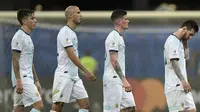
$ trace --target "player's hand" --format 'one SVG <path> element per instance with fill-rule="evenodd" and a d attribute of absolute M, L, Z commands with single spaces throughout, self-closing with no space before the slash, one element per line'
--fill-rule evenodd
<path fill-rule="evenodd" d="M 96 82 L 96 78 L 94 74 L 88 71 L 84 74 L 86 74 L 87 79 L 94 82 L 95 80 Z"/>
<path fill-rule="evenodd" d="M 123 87 L 124 87 L 126 92 L 131 92 L 132 91 L 132 87 L 131 86 L 126 79 L 125 77 L 123 80 Z"/>
<path fill-rule="evenodd" d="M 188 40 L 184 40 L 181 42 L 185 45 L 188 44 Z"/>
<path fill-rule="evenodd" d="M 37 88 L 39 93 L 40 93 L 41 96 L 42 94 L 42 88 L 39 81 L 36 81 L 35 84 Z"/>
<path fill-rule="evenodd" d="M 187 93 L 191 92 L 191 87 L 189 83 L 184 80 L 185 81 L 181 81 L 182 85 L 184 89 L 185 93 Z"/>
<path fill-rule="evenodd" d="M 16 82 L 16 91 L 18 94 L 22 94 L 23 92 L 23 88 L 21 79 L 17 79 Z"/>

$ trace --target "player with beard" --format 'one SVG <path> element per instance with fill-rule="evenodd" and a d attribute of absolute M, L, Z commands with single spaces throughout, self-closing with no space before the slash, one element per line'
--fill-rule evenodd
<path fill-rule="evenodd" d="M 179 29 L 168 37 L 165 43 L 164 48 L 165 71 L 165 94 L 169 110 L 169 112 L 196 112 L 196 108 L 195 105 L 191 91 L 191 87 L 188 81 L 187 77 L 186 66 L 186 62 L 189 58 L 189 53 L 188 40 L 193 39 L 191 38 L 197 33 L 199 29 L 197 24 L 196 22 L 192 20 L 188 20 L 183 23 Z"/>

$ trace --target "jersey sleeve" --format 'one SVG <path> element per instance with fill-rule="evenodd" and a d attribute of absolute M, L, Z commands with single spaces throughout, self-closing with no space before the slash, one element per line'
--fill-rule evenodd
<path fill-rule="evenodd" d="M 72 38 L 70 34 L 71 33 L 68 33 L 64 35 L 63 36 L 60 41 L 63 47 L 72 47 L 73 45 Z"/>
<path fill-rule="evenodd" d="M 117 51 L 118 53 L 119 45 L 119 40 L 118 42 L 119 38 L 117 37 L 120 37 L 116 34 L 114 33 L 109 36 L 111 36 L 110 40 L 108 44 L 108 47 L 109 51 Z"/>
<path fill-rule="evenodd" d="M 19 35 L 15 35 L 12 40 L 11 45 L 12 50 L 15 51 L 21 52 L 24 46 L 24 42 L 22 38 L 23 38 L 23 37 Z"/>
<path fill-rule="evenodd" d="M 173 59 L 179 59 L 180 57 L 180 44 L 179 40 L 173 40 L 168 46 L 169 50 L 168 55 L 170 60 Z"/>

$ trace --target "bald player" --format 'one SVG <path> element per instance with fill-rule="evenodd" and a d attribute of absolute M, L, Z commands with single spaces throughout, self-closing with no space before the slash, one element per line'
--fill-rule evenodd
<path fill-rule="evenodd" d="M 61 28 L 57 36 L 57 59 L 58 63 L 57 67 L 55 71 L 53 86 L 52 100 L 53 100 L 52 110 L 49 112 L 61 112 L 65 102 L 66 103 L 76 102 L 78 103 L 80 108 L 78 112 L 89 112 L 89 104 L 88 95 L 82 82 L 78 75 L 78 68 L 82 70 L 85 74 L 88 80 L 92 81 L 96 81 L 96 77 L 83 66 L 80 61 L 78 57 L 78 42 L 76 33 L 74 32 L 76 28 L 81 22 L 82 15 L 81 14 L 80 9 L 76 6 L 70 6 L 66 8 L 65 13 L 66 20 L 67 24 L 65 26 Z"/>

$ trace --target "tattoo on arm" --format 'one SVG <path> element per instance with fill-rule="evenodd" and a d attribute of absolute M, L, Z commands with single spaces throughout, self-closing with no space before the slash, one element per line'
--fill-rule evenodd
<path fill-rule="evenodd" d="M 114 68 L 121 80 L 123 80 L 124 76 L 119 64 L 117 60 L 115 63 L 115 67 Z"/>
<path fill-rule="evenodd" d="M 19 67 L 19 63 L 20 53 L 16 51 L 12 51 L 12 60 L 14 72 L 16 79 L 21 79 L 20 74 Z"/>
<path fill-rule="evenodd" d="M 34 78 L 34 82 L 40 81 L 39 80 L 39 79 L 36 72 L 34 65 L 33 63 L 32 68 Z"/>
<path fill-rule="evenodd" d="M 185 80 L 180 69 L 178 62 L 178 60 L 171 60 L 172 68 L 173 66 L 174 71 L 179 79 L 182 81 Z"/>
<path fill-rule="evenodd" d="M 123 79 L 124 78 L 125 78 L 122 71 L 120 66 L 117 60 L 117 56 L 118 58 L 117 54 L 118 56 L 117 52 L 114 52 L 110 51 L 110 56 L 115 58 L 113 59 L 111 59 L 111 63 L 114 69 L 122 81 Z"/>

